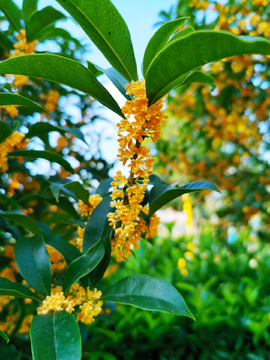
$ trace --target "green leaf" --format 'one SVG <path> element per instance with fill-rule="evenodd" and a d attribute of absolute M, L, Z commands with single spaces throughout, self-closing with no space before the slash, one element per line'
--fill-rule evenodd
<path fill-rule="evenodd" d="M 29 130 L 27 134 L 26 133 L 26 138 L 31 138 L 35 136 L 39 137 L 52 131 L 56 131 L 63 135 L 65 135 L 65 133 L 67 133 L 71 134 L 81 140 L 86 144 L 88 145 L 83 134 L 80 129 L 76 128 L 69 128 L 57 126 L 53 125 L 48 122 L 37 122 L 37 123 L 29 127 Z"/>
<path fill-rule="evenodd" d="M 211 182 L 205 181 L 196 181 L 180 187 L 167 190 L 163 192 L 158 196 L 153 199 L 152 197 L 151 199 L 151 191 L 150 194 L 150 202 L 149 217 L 150 217 L 159 209 L 174 199 L 184 194 L 196 191 L 203 190 L 210 190 L 219 192 L 219 191 Z"/>
<path fill-rule="evenodd" d="M 193 83 L 200 83 L 208 85 L 212 92 L 215 88 L 215 85 L 214 80 L 211 76 L 201 71 L 197 70 L 196 70 L 192 72 L 191 72 L 180 85 L 181 86 L 189 85 Z"/>
<path fill-rule="evenodd" d="M 191 33 L 195 32 L 195 29 L 192 27 L 188 27 L 178 32 L 176 32 L 168 42 L 166 45 L 167 45 L 173 41 L 174 41 L 183 37 Z"/>
<path fill-rule="evenodd" d="M 196 69 L 208 63 L 232 56 L 239 56 L 245 54 L 257 54 L 270 55 L 270 40 L 257 37 L 244 37 L 236 36 L 228 32 L 216 31 L 197 31 L 174 41 L 173 41 L 162 50 L 158 54 L 152 61 L 148 69 L 146 76 L 146 83 L 147 95 L 149 102 L 149 106 L 157 101 L 171 90 L 179 85 L 183 80 L 183 76 Z"/>
<path fill-rule="evenodd" d="M 49 161 L 57 163 L 61 165 L 67 171 L 74 173 L 74 169 L 71 167 L 70 163 L 61 156 L 55 153 L 49 151 L 33 150 L 18 150 L 8 153 L 9 158 L 10 157 L 20 157 L 33 158 L 35 159 L 40 158 L 45 159 Z"/>
<path fill-rule="evenodd" d="M 35 236 L 29 237 L 24 237 L 17 239 L 14 247 L 15 259 L 17 265 L 21 274 L 25 279 L 36 291 L 45 296 L 50 295 L 51 289 L 51 265 L 49 256 L 44 241 L 43 236 L 39 234 Z"/>
<path fill-rule="evenodd" d="M 13 43 L 1 30 L 0 32 L 0 47 L 2 47 L 5 51 L 9 53 L 13 48 Z"/>
<path fill-rule="evenodd" d="M 38 0 L 23 0 L 22 10 L 22 14 L 24 19 L 25 24 L 27 24 L 28 20 L 37 9 L 37 6 Z"/>
<path fill-rule="evenodd" d="M 109 225 L 108 221 L 104 228 L 103 235 L 102 233 L 101 241 L 103 242 L 105 249 L 105 253 L 103 258 L 101 261 L 94 270 L 91 271 L 88 276 L 91 282 L 91 286 L 96 286 L 96 285 L 102 278 L 109 265 L 111 256 L 111 239 L 113 228 Z"/>
<path fill-rule="evenodd" d="M 170 189 L 171 189 L 171 186 L 169 184 L 165 183 L 164 184 L 160 183 L 162 184 L 156 184 L 151 190 L 149 194 L 149 203 L 151 204 L 154 200 L 155 199 L 162 195 L 165 192 Z"/>
<path fill-rule="evenodd" d="M 0 332 L 0 336 L 5 339 L 7 343 L 9 342 L 9 338 L 1 329 Z"/>
<path fill-rule="evenodd" d="M 13 105 L 25 106 L 30 107 L 33 112 L 46 112 L 51 118 L 51 114 L 44 108 L 40 105 L 33 101 L 23 96 L 18 94 L 4 93 L 0 93 L 0 106 Z"/>
<path fill-rule="evenodd" d="M 80 251 L 73 245 L 67 241 L 61 236 L 56 234 L 54 234 L 45 237 L 45 242 L 46 244 L 51 246 L 61 254 L 64 258 L 67 265 L 70 265 L 72 262 L 74 260 L 82 255 Z"/>
<path fill-rule="evenodd" d="M 105 225 L 108 220 L 107 216 L 110 211 L 110 207 L 111 197 L 108 195 L 100 202 L 94 210 L 85 228 L 83 242 L 83 252 L 86 253 L 92 247 L 99 242 L 102 236 L 104 229 Z"/>
<path fill-rule="evenodd" d="M 92 74 L 96 77 L 97 77 L 103 74 L 103 70 L 101 70 L 101 68 L 89 61 L 87 61 L 87 65 L 90 72 L 92 72 Z"/>
<path fill-rule="evenodd" d="M 38 11 L 36 11 L 29 19 L 26 24 L 26 34 L 28 42 L 30 42 L 34 40 L 39 40 L 39 36 L 43 33 L 44 29 L 48 28 L 50 25 L 54 24 L 59 20 L 64 20 L 67 18 L 64 14 L 50 6 L 48 6 Z"/>
<path fill-rule="evenodd" d="M 23 227 L 34 234 L 39 234 L 41 231 L 37 225 L 34 220 L 33 220 L 28 216 L 23 213 L 22 213 L 15 211 L 8 211 L 4 212 L 0 210 L 0 217 L 4 217 L 10 220 Z"/>
<path fill-rule="evenodd" d="M 18 6 L 17 6 L 13 0 L 0 0 L 0 8 L 1 10 L 5 15 L 13 28 L 19 32 L 23 27 L 22 26 L 20 23 L 21 17 L 21 11 Z"/>
<path fill-rule="evenodd" d="M 66 311 L 60 311 L 43 315 L 38 315 L 33 318 L 30 331 L 31 345 L 33 360 L 81 360 L 82 353 L 81 346 L 81 339 L 79 327 L 74 316 Z"/>
<path fill-rule="evenodd" d="M 131 96 L 126 94 L 127 90 L 126 85 L 130 83 L 120 74 L 112 67 L 107 69 L 103 69 L 93 64 L 88 61 L 88 69 L 95 75 L 93 76 L 98 76 L 102 74 L 105 74 L 111 81 L 124 97 L 128 100 L 132 100 Z"/>
<path fill-rule="evenodd" d="M 33 200 L 44 201 L 48 202 L 49 204 L 58 206 L 59 208 L 63 210 L 70 215 L 75 219 L 79 219 L 80 217 L 74 207 L 72 203 L 65 197 L 60 197 L 59 200 L 58 204 L 53 196 L 44 196 L 37 194 L 32 193 L 34 194 L 30 194 L 26 195 L 20 199 L 16 202 L 15 202 L 13 206 L 19 203 L 24 201 L 25 202 Z"/>
<path fill-rule="evenodd" d="M 166 183 L 157 176 L 158 175 L 153 174 L 149 176 L 149 180 L 150 180 L 148 184 L 151 185 L 164 185 L 168 186 L 168 184 Z"/>
<path fill-rule="evenodd" d="M 144 75 L 146 75 L 148 68 L 150 64 L 157 54 L 166 44 L 173 32 L 179 27 L 184 24 L 185 21 L 189 19 L 189 17 L 184 17 L 182 18 L 177 19 L 170 21 L 169 21 L 164 24 L 157 30 L 148 43 L 148 44 L 145 51 L 143 61 L 143 71 Z"/>
<path fill-rule="evenodd" d="M 1 143 L 12 134 L 12 130 L 8 124 L 9 123 L 3 122 L 5 121 L 0 120 L 0 143 Z"/>
<path fill-rule="evenodd" d="M 137 71 L 135 58 L 128 28 L 125 22 L 115 7 L 110 0 L 57 0 L 63 7 L 66 10 L 71 14 L 74 19 L 82 28 L 111 64 L 127 81 L 137 80 Z"/>
<path fill-rule="evenodd" d="M 66 294 L 69 290 L 71 286 L 84 276 L 88 274 L 99 264 L 103 257 L 105 251 L 103 243 L 104 242 L 100 242 L 87 251 L 86 253 L 73 261 L 70 265 L 67 271 L 64 279 L 63 288 L 63 292 Z"/>
<path fill-rule="evenodd" d="M 112 186 L 111 187 L 111 183 L 113 180 L 112 178 L 108 178 L 106 179 L 100 183 L 96 190 L 97 194 L 98 194 L 102 197 L 105 197 L 107 194 L 109 190 Z"/>
<path fill-rule="evenodd" d="M 56 55 L 50 54 L 31 54 L 10 58 L 0 63 L 0 74 L 16 74 L 41 78 L 54 82 L 69 86 L 75 89 L 83 92 L 91 96 L 99 101 L 113 111 L 122 117 L 123 115 L 119 106 L 106 89 L 101 85 L 90 71 L 79 62 L 71 59 Z"/>
<path fill-rule="evenodd" d="M 122 304 L 132 305 L 145 310 L 166 312 L 171 314 L 185 316 L 195 319 L 194 317 L 188 309 L 184 300 L 178 291 L 170 284 L 165 281 L 157 279 L 144 275 L 132 275 L 125 278 L 116 283 L 101 299 L 104 301 L 114 302 Z"/>
<path fill-rule="evenodd" d="M 28 298 L 36 300 L 40 300 L 36 295 L 25 286 L 22 284 L 13 282 L 10 280 L 6 278 L 2 277 L 0 277 L 0 295 L 4 295 L 13 296 L 19 298 Z"/>
<path fill-rule="evenodd" d="M 90 197 L 89 191 L 84 188 L 80 182 L 67 179 L 68 180 L 58 182 L 56 183 L 52 183 L 50 187 L 51 187 L 52 192 L 55 197 L 57 202 L 59 201 L 59 191 L 64 187 L 65 187 L 70 190 L 80 199 L 85 203 L 88 203 L 89 195 Z"/>

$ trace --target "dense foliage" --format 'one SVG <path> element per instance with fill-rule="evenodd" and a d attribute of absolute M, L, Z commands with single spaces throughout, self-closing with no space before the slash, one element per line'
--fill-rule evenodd
<path fill-rule="evenodd" d="M 270 337 L 269 314 L 269 265 L 270 247 L 253 233 L 242 231 L 234 244 L 227 243 L 212 228 L 204 227 L 199 237 L 181 237 L 173 240 L 169 231 L 160 238 L 156 238 L 153 245 L 144 242 L 136 258 L 131 258 L 122 266 L 113 263 L 109 269 L 110 277 L 106 280 L 110 285 L 119 279 L 134 272 L 143 274 L 147 271 L 152 276 L 165 279 L 173 284 L 184 296 L 196 318 L 196 322 L 174 318 L 164 314 L 146 313 L 137 309 L 131 309 L 121 306 L 107 308 L 102 316 L 98 318 L 95 326 L 91 325 L 88 336 L 84 343 L 85 351 L 91 353 L 94 359 L 114 360 L 146 358 L 151 359 L 170 359 L 175 360 L 181 358 L 190 360 L 203 359 L 219 360 L 224 359 L 246 359 L 250 360 L 269 359 L 269 341 Z M 181 275 L 183 268 L 188 270 Z"/>
<path fill-rule="evenodd" d="M 219 59 L 246 54 L 270 54 L 270 41 L 264 38 L 239 37 L 222 31 L 194 31 L 187 27 L 182 30 L 186 17 L 170 21 L 161 26 L 150 40 L 145 51 L 142 67 L 145 79 L 138 80 L 137 67 L 128 27 L 110 0 L 56 0 L 69 13 L 101 51 L 113 67 L 105 69 L 84 60 L 85 47 L 64 30 L 55 27 L 56 21 L 67 18 L 62 13 L 50 6 L 37 11 L 37 0 L 25 0 L 21 9 L 12 1 L 0 0 L 3 23 L 1 38 L 1 58 L 0 69 L 2 84 L 0 91 L 1 118 L 0 123 L 0 185 L 1 257 L 0 290 L 2 355 L 47 360 L 79 360 L 82 356 L 82 341 L 87 336 L 84 331 L 105 308 L 103 302 L 130 305 L 144 310 L 157 311 L 194 319 L 179 291 L 162 277 L 151 277 L 153 269 L 145 269 L 147 275 L 134 272 L 111 285 L 105 281 L 110 262 L 122 262 L 131 257 L 144 241 L 154 244 L 153 239 L 158 231 L 159 219 L 155 212 L 168 203 L 186 194 L 203 190 L 219 191 L 210 181 L 201 180 L 182 185 L 182 180 L 172 184 L 165 182 L 152 173 L 153 159 L 143 140 L 156 144 L 161 134 L 161 127 L 167 120 L 163 107 L 168 93 L 176 87 L 183 89 L 194 83 L 201 83 L 213 87 L 213 77 L 197 69 Z M 89 123 L 99 121 L 95 100 L 118 115 L 118 158 L 130 175 L 126 176 L 120 171 L 115 172 L 102 158 L 100 151 L 93 148 L 96 136 Z M 127 100 L 122 110 L 114 98 L 96 77 L 105 74 Z M 182 276 L 187 275 L 186 260 L 182 258 L 177 262 Z M 58 53 L 37 51 L 48 47 L 48 40 L 58 49 Z M 191 243 L 185 257 L 192 258 L 194 247 Z M 46 160 L 52 163 L 45 171 Z M 92 137 L 90 153 L 87 147 Z M 114 176 L 108 177 L 110 169 Z"/>
<path fill-rule="evenodd" d="M 223 200 L 217 204 L 215 209 L 220 217 L 219 225 L 225 228 L 229 225 L 240 226 L 247 223 L 256 213 L 262 222 L 261 234 L 269 239 L 269 194 L 270 176 L 268 150 L 269 152 L 269 56 L 245 55 L 226 59 L 207 65 L 204 69 L 205 73 L 211 73 L 214 79 L 215 90 L 211 92 L 202 84 L 194 84 L 190 87 L 180 88 L 168 98 L 169 119 L 157 145 L 159 152 L 155 169 L 166 178 L 179 180 L 179 176 L 185 181 L 192 181 L 202 178 L 212 181 L 223 191 Z M 217 29 L 243 36 L 270 36 L 269 2 L 252 0 L 242 1 L 233 0 L 221 5 L 219 1 L 181 0 L 177 3 L 176 13 L 161 13 L 165 22 L 177 16 L 191 16 L 187 23 L 190 30 Z M 200 199 L 204 204 L 204 197 Z"/>

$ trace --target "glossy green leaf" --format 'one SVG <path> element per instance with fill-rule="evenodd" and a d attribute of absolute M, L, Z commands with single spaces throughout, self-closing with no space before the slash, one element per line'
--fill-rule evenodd
<path fill-rule="evenodd" d="M 130 83 L 120 74 L 112 67 L 107 69 L 103 69 L 93 64 L 88 61 L 88 69 L 95 75 L 93 76 L 98 76 L 102 74 L 105 74 L 111 81 L 124 97 L 128 100 L 132 100 L 131 96 L 126 94 L 127 90 L 126 85 Z"/>
<path fill-rule="evenodd" d="M 7 343 L 9 342 L 9 338 L 1 329 L 0 332 L 0 336 L 5 339 Z"/>
<path fill-rule="evenodd" d="M 67 180 L 55 183 L 52 183 L 50 187 L 51 187 L 52 192 L 55 197 L 57 202 L 59 201 L 59 191 L 64 187 L 70 190 L 81 200 L 85 203 L 88 203 L 89 195 L 90 197 L 89 191 L 85 189 L 83 185 L 77 181 L 73 181 L 67 179 Z"/>
<path fill-rule="evenodd" d="M 26 24 L 26 34 L 28 42 L 30 42 L 34 40 L 39 40 L 39 36 L 43 33 L 44 29 L 48 28 L 50 25 L 54 24 L 59 20 L 64 20 L 67 18 L 64 14 L 50 6 L 48 6 L 38 11 L 34 12 L 32 16 L 29 19 Z"/>
<path fill-rule="evenodd" d="M 112 186 L 111 187 L 111 183 L 113 180 L 112 178 L 108 178 L 106 179 L 100 183 L 96 191 L 101 197 L 105 197 L 107 194 L 109 190 Z"/>
<path fill-rule="evenodd" d="M 109 224 L 109 222 L 107 222 L 104 228 L 103 235 L 102 233 L 101 241 L 103 242 L 105 250 L 104 256 L 101 261 L 94 270 L 93 270 L 89 273 L 89 277 L 92 286 L 96 286 L 96 285 L 102 278 L 109 265 L 111 257 L 111 238 L 113 229 Z"/>
<path fill-rule="evenodd" d="M 95 245 L 84 254 L 78 258 L 73 261 L 70 265 L 66 273 L 64 280 L 63 288 L 63 292 L 66 293 L 69 291 L 70 287 L 80 279 L 91 272 L 100 262 L 102 260 L 105 251 L 103 242 L 101 241 Z"/>
<path fill-rule="evenodd" d="M 28 19 L 30 18 L 37 9 L 37 6 L 38 0 L 23 0 L 22 10 L 22 14 L 24 19 L 25 24 L 27 24 Z"/>
<path fill-rule="evenodd" d="M 191 72 L 180 85 L 181 86 L 189 85 L 193 83 L 199 83 L 208 85 L 212 92 L 215 88 L 215 85 L 214 80 L 211 76 L 201 71 L 197 70 L 196 70 L 192 72 Z"/>
<path fill-rule="evenodd" d="M 41 300 L 37 296 L 24 285 L 16 282 L 16 283 L 6 278 L 2 277 L 0 277 L 0 295 L 4 295 L 13 296 L 19 298 L 28 298 L 37 300 Z"/>
<path fill-rule="evenodd" d="M 184 300 L 178 291 L 170 284 L 163 280 L 156 279 L 145 275 L 132 275 L 121 280 L 112 287 L 106 294 L 102 296 L 102 300 L 106 301 L 135 306 L 145 310 L 166 312 L 175 315 L 186 316 L 196 320 L 188 309 Z"/>
<path fill-rule="evenodd" d="M 158 54 L 153 60 L 149 66 L 146 76 L 146 83 L 147 95 L 150 105 L 154 103 L 171 90 L 179 85 L 183 80 L 183 76 L 196 69 L 208 63 L 232 56 L 239 56 L 245 54 L 259 54 L 270 55 L 270 40 L 257 37 L 244 37 L 236 36 L 228 32 L 216 31 L 197 31 L 174 41 L 173 41 L 162 50 Z"/>
<path fill-rule="evenodd" d="M 0 48 L 2 48 L 7 52 L 9 53 L 13 48 L 13 43 L 1 30 L 0 32 Z"/>
<path fill-rule="evenodd" d="M 148 44 L 145 51 L 143 61 L 143 71 L 144 75 L 146 75 L 148 68 L 150 64 L 157 54 L 166 44 L 170 37 L 177 28 L 183 25 L 185 21 L 189 19 L 188 17 L 184 17 L 182 18 L 177 19 L 170 21 L 169 21 L 164 24 L 157 30 L 148 43 Z"/>
<path fill-rule="evenodd" d="M 169 184 L 165 183 L 164 184 L 160 183 L 162 184 L 157 184 L 153 186 L 154 187 L 150 190 L 149 197 L 149 203 L 151 204 L 154 200 L 160 196 L 168 190 L 172 188 L 171 187 Z"/>
<path fill-rule="evenodd" d="M 83 92 L 91 96 L 99 101 L 104 105 L 122 117 L 123 115 L 119 106 L 106 89 L 101 85 L 90 71 L 80 63 L 77 61 L 60 56 L 51 54 L 29 54 L 8 59 L 0 63 L 0 74 L 16 74 L 41 78 L 68 86 L 75 89 Z"/>
<path fill-rule="evenodd" d="M 171 42 L 181 38 L 191 33 L 195 32 L 195 29 L 192 27 L 188 27 L 174 34 L 171 39 L 170 39 L 166 45 L 170 44 Z"/>
<path fill-rule="evenodd" d="M 3 212 L 1 209 L 0 212 L 0 217 L 4 217 L 10 220 L 23 227 L 34 234 L 39 234 L 41 231 L 37 225 L 34 220 L 33 220 L 28 216 L 23 213 L 15 211 L 9 211 Z"/>
<path fill-rule="evenodd" d="M 13 105 L 25 106 L 30 107 L 33 112 L 46 112 L 51 118 L 51 114 L 44 108 L 40 105 L 33 101 L 23 96 L 18 94 L 4 93 L 0 93 L 0 106 Z"/>
<path fill-rule="evenodd" d="M 17 6 L 13 0 L 0 0 L 0 8 L 1 10 L 5 15 L 13 28 L 19 32 L 23 27 L 20 23 L 21 17 L 21 11 L 18 6 Z"/>
<path fill-rule="evenodd" d="M 12 134 L 12 130 L 10 126 L 9 127 L 8 123 L 4 122 L 5 121 L 0 120 L 0 143 L 1 143 Z"/>
<path fill-rule="evenodd" d="M 152 198 L 150 202 L 149 217 L 162 207 L 171 201 L 178 197 L 183 195 L 184 194 L 196 191 L 203 190 L 210 190 L 219 192 L 219 190 L 211 183 L 207 181 L 196 181 L 180 187 L 167 190 L 156 197 L 152 200 Z"/>
<path fill-rule="evenodd" d="M 87 61 L 87 65 L 90 72 L 91 71 L 94 76 L 97 77 L 103 74 L 103 70 L 101 70 L 101 68 L 89 61 Z"/>
<path fill-rule="evenodd" d="M 116 70 L 128 81 L 137 80 L 137 71 L 133 48 L 128 28 L 125 22 L 113 4 L 110 0 L 57 0 L 63 7 L 66 10 L 71 14 L 74 19 L 82 28 Z"/>
<path fill-rule="evenodd" d="M 61 311 L 43 315 L 38 315 L 33 318 L 31 325 L 30 333 L 31 345 L 33 360 L 81 360 L 82 353 L 81 346 L 81 339 L 79 327 L 74 316 L 66 311 Z"/>
<path fill-rule="evenodd" d="M 167 185 L 168 187 L 168 184 L 164 182 L 164 181 L 159 178 L 160 177 L 154 174 L 153 174 L 149 176 L 149 180 L 150 180 L 148 184 L 151 185 Z"/>
<path fill-rule="evenodd" d="M 14 247 L 15 259 L 16 263 L 21 274 L 24 278 L 36 291 L 45 296 L 50 295 L 51 289 L 51 265 L 49 256 L 44 241 L 43 236 L 39 234 L 31 237 L 24 237 L 17 239 Z"/>
<path fill-rule="evenodd" d="M 48 122 L 38 122 L 29 127 L 29 130 L 27 134 L 26 133 L 26 138 L 31 138 L 35 136 L 39 136 L 38 137 L 53 131 L 56 131 L 63 135 L 65 135 L 65 133 L 67 133 L 71 134 L 81 140 L 86 144 L 88 145 L 83 134 L 80 129 L 76 128 L 70 128 L 57 126 L 53 125 Z"/>
<path fill-rule="evenodd" d="M 61 254 L 64 258 L 67 265 L 70 265 L 72 262 L 74 260 L 83 254 L 73 245 L 67 241 L 61 236 L 56 234 L 54 234 L 45 237 L 45 242 L 46 244 L 51 246 Z"/>
<path fill-rule="evenodd" d="M 108 195 L 100 202 L 94 210 L 85 228 L 83 242 L 83 252 L 86 253 L 92 247 L 99 242 L 102 236 L 104 229 L 105 224 L 108 220 L 107 216 L 110 211 L 110 207 L 111 197 Z"/>
<path fill-rule="evenodd" d="M 36 159 L 39 158 L 45 159 L 49 161 L 57 163 L 61 165 L 67 171 L 74 173 L 74 171 L 69 162 L 66 160 L 61 156 L 55 153 L 49 151 L 37 150 L 17 150 L 9 153 L 8 154 L 9 157 L 23 157 Z"/>

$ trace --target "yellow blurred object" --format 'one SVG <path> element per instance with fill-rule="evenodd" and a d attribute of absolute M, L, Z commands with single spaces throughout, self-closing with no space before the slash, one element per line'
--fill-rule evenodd
<path fill-rule="evenodd" d="M 181 275 L 183 276 L 187 276 L 188 274 L 188 270 L 184 268 L 184 269 L 181 270 Z"/>
<path fill-rule="evenodd" d="M 187 245 L 187 249 L 190 251 L 194 251 L 196 247 L 195 244 L 191 243 L 193 242 L 188 242 Z"/>
<path fill-rule="evenodd" d="M 188 251 L 184 253 L 185 258 L 188 260 L 192 260 L 194 258 L 194 254 L 190 251 Z"/>
<path fill-rule="evenodd" d="M 185 213 L 186 217 L 185 216 L 186 226 L 186 233 L 189 234 L 193 233 L 193 220 L 192 207 L 191 200 L 189 196 L 189 194 L 184 194 L 183 197 L 183 209 Z"/>
<path fill-rule="evenodd" d="M 184 258 L 180 258 L 178 261 L 178 269 L 180 270 L 185 268 L 186 264 L 186 260 Z"/>

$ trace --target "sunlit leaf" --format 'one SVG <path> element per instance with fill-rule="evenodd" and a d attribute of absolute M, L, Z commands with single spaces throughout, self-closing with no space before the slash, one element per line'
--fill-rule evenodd
<path fill-rule="evenodd" d="M 137 80 L 137 69 L 130 34 L 127 25 L 113 4 L 110 0 L 57 0 L 63 7 L 66 10 L 71 14 L 74 19 L 82 28 L 116 70 L 128 81 Z"/>
<path fill-rule="evenodd" d="M 148 43 L 148 44 L 145 51 L 143 61 L 143 72 L 145 76 L 146 74 L 149 66 L 152 61 L 157 54 L 166 44 L 168 40 L 175 30 L 184 24 L 185 21 L 189 19 L 188 17 L 184 17 L 182 18 L 177 19 L 170 21 L 169 21 L 164 24 L 157 30 Z"/>
<path fill-rule="evenodd" d="M 171 314 L 185 316 L 195 319 L 194 317 L 188 309 L 184 300 L 178 291 L 170 284 L 163 280 L 156 279 L 145 275 L 132 275 L 121 280 L 112 287 L 106 294 L 102 296 L 102 300 L 106 301 L 135 306 L 145 310 L 166 312 Z"/>
<path fill-rule="evenodd" d="M 101 85 L 90 71 L 79 62 L 65 57 L 51 54 L 31 54 L 14 57 L 6 60 L 0 63 L 0 74 L 16 74 L 46 79 L 47 80 L 66 85 L 83 92 L 91 96 L 99 101 L 104 105 L 122 117 L 123 115 L 119 106 L 103 85 Z"/>
<path fill-rule="evenodd" d="M 196 31 L 177 40 L 173 41 L 160 51 L 150 64 L 146 76 L 146 83 L 147 95 L 150 105 L 154 103 L 171 90 L 179 85 L 183 80 L 183 76 L 196 69 L 208 63 L 232 56 L 239 56 L 245 54 L 259 54 L 270 55 L 270 42 L 268 39 L 256 37 L 246 37 L 236 36 L 228 32 L 216 31 Z"/>

